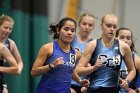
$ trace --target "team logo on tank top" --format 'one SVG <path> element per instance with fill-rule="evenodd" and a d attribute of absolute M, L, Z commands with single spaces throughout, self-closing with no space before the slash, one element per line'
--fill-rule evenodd
<path fill-rule="evenodd" d="M 121 56 L 119 55 L 115 55 L 111 58 L 110 59 L 108 55 L 101 54 L 101 55 L 98 56 L 101 58 L 101 62 L 102 61 L 104 66 L 111 68 L 117 68 L 115 67 L 120 66 L 121 62 Z"/>
<path fill-rule="evenodd" d="M 122 62 L 120 72 L 120 77 L 123 79 L 125 79 L 128 74 L 128 71 L 126 66 L 123 60 L 123 64 Z"/>

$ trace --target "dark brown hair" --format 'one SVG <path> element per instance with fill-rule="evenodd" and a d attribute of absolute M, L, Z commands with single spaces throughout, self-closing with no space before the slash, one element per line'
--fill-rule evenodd
<path fill-rule="evenodd" d="M 54 34 L 53 37 L 53 39 L 58 39 L 59 38 L 59 34 L 57 33 L 57 29 L 60 31 L 63 26 L 64 26 L 65 22 L 70 21 L 72 21 L 75 25 L 75 29 L 76 27 L 76 21 L 73 19 L 69 17 L 67 17 L 63 18 L 62 20 L 59 20 L 61 21 L 57 24 L 52 23 L 49 28 L 49 30 L 50 34 Z M 76 32 L 76 29 L 75 30 Z"/>
<path fill-rule="evenodd" d="M 132 31 L 128 28 L 124 27 L 119 28 L 116 32 L 116 37 L 120 36 L 119 35 L 119 32 L 122 30 L 126 30 L 130 31 L 131 35 L 131 39 L 132 43 L 130 47 L 131 49 L 131 51 L 136 52 L 135 45 L 134 43 Z"/>

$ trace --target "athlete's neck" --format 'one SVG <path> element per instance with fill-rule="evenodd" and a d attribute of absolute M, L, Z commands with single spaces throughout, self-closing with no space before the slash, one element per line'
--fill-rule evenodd
<path fill-rule="evenodd" d="M 108 47 L 112 47 L 114 43 L 114 39 L 108 39 L 102 38 L 102 42 L 103 46 Z"/>
<path fill-rule="evenodd" d="M 60 40 L 57 41 L 61 49 L 65 52 L 69 52 L 70 50 L 70 44 L 69 43 L 65 43 Z"/>
<path fill-rule="evenodd" d="M 6 39 L 7 38 L 4 38 L 0 37 L 0 42 L 4 44 Z"/>

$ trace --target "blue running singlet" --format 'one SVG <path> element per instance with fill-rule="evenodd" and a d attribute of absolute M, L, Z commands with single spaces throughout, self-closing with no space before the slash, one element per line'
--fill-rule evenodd
<path fill-rule="evenodd" d="M 37 87 L 36 92 L 37 93 L 70 93 L 71 81 L 73 71 L 76 61 L 76 55 L 74 49 L 71 49 L 69 53 L 65 53 L 60 47 L 57 42 L 58 41 L 54 41 L 53 44 L 53 52 L 51 56 L 46 60 L 45 65 L 50 63 L 54 61 L 56 58 L 63 57 L 64 63 L 65 64 L 60 65 L 53 69 L 52 69 L 47 73 L 43 74 L 43 75 Z"/>

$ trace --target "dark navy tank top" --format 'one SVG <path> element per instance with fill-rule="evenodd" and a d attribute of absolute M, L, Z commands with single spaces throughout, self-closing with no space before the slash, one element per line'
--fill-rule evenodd
<path fill-rule="evenodd" d="M 0 93 L 2 92 L 3 88 L 3 84 L 7 84 L 6 83 L 4 79 L 4 74 L 2 73 L 0 73 Z M 5 43 L 6 47 L 10 50 L 10 43 L 9 39 L 6 39 Z M 5 61 L 6 60 L 0 60 L 0 66 L 3 66 Z"/>
<path fill-rule="evenodd" d="M 122 62 L 120 72 L 120 76 L 123 80 L 124 79 L 127 77 L 128 73 L 128 71 L 126 66 L 123 60 Z M 136 75 L 134 79 L 129 83 L 129 87 L 135 90 L 136 88 L 136 84 L 137 86 L 136 80 L 138 76 L 138 71 L 136 69 Z M 127 91 L 125 89 L 121 88 L 120 93 L 127 93 Z M 135 54 L 136 53 L 132 52 L 132 58 L 135 66 L 135 61 L 134 63 L 135 59 L 134 61 Z"/>
<path fill-rule="evenodd" d="M 119 86 L 119 73 L 122 60 L 122 56 L 120 52 L 119 45 L 119 41 L 115 39 L 114 42 L 113 46 L 109 48 L 103 46 L 102 41 L 102 39 L 97 39 L 97 43 L 94 51 L 92 55 L 90 63 L 92 64 L 90 65 L 94 65 L 98 57 L 100 57 L 103 62 L 103 66 L 101 67 L 90 75 L 90 88 L 95 89 L 101 88 L 104 87 L 104 88 L 117 87 Z"/>

